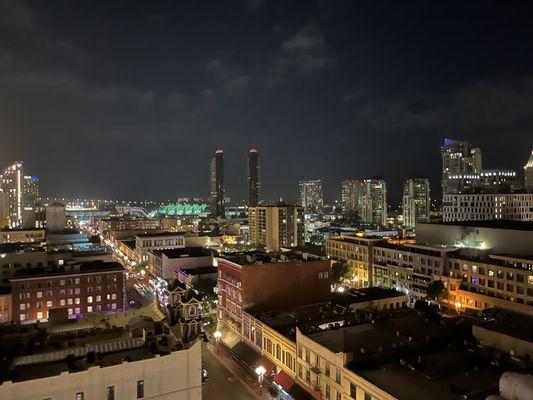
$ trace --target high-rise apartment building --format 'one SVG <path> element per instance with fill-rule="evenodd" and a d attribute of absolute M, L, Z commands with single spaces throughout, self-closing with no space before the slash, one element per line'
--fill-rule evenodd
<path fill-rule="evenodd" d="M 225 208 L 224 199 L 225 195 L 224 184 L 224 153 L 222 149 L 217 149 L 214 156 L 211 161 L 211 210 L 211 215 L 217 217 L 223 217 L 225 213 Z"/>
<path fill-rule="evenodd" d="M 406 227 L 413 228 L 418 222 L 428 222 L 430 214 L 430 189 L 429 180 L 426 178 L 416 178 L 407 180 L 404 185 L 402 206 L 403 210 L 404 224 Z"/>
<path fill-rule="evenodd" d="M 481 193 L 477 194 L 445 194 L 443 197 L 443 222 L 466 221 L 499 220 L 520 221 L 533 221 L 533 193 Z"/>
<path fill-rule="evenodd" d="M 445 139 L 444 144 L 441 148 L 442 160 L 442 190 L 443 194 L 449 194 L 462 193 L 472 187 L 478 181 L 482 166 L 481 157 L 481 149 L 472 147 L 470 143 L 447 139 Z"/>
<path fill-rule="evenodd" d="M 524 180 L 525 189 L 529 192 L 533 192 L 533 149 L 529 158 L 525 166 L 524 167 L 524 174 L 525 182 Z"/>
<path fill-rule="evenodd" d="M 23 180 L 23 208 L 34 208 L 36 204 L 40 197 L 40 192 L 39 185 L 40 179 L 38 176 L 34 176 L 24 175 Z"/>
<path fill-rule="evenodd" d="M 352 179 L 342 181 L 341 186 L 341 201 L 342 211 L 345 216 L 357 216 L 358 198 L 358 181 L 353 179 Z"/>
<path fill-rule="evenodd" d="M 259 154 L 257 149 L 253 148 L 249 150 L 248 159 L 248 206 L 255 206 L 259 204 L 261 191 L 260 162 Z"/>
<path fill-rule="evenodd" d="M 369 224 L 373 224 L 382 226 L 386 226 L 387 212 L 387 191 L 386 182 L 382 179 L 367 179 L 359 181 L 358 186 L 359 186 L 358 203 L 359 215 L 362 222 Z"/>
<path fill-rule="evenodd" d="M 318 213 L 322 210 L 323 204 L 323 193 L 322 182 L 319 178 L 315 180 L 302 180 L 299 182 L 300 196 L 300 201 L 301 205 L 306 213 Z"/>
<path fill-rule="evenodd" d="M 272 206 L 258 206 L 249 208 L 249 223 L 250 239 L 253 244 L 264 246 L 267 251 L 279 251 L 280 247 L 285 246 L 293 247 L 304 244 L 304 211 L 302 207 L 295 206 L 282 203 Z"/>
<path fill-rule="evenodd" d="M 6 211 L 8 223 L 11 228 L 22 226 L 23 208 L 24 210 L 23 191 L 24 185 L 23 164 L 20 160 L 4 169 L 1 178 L 1 184 L 4 194 L 7 198 L 6 203 Z"/>

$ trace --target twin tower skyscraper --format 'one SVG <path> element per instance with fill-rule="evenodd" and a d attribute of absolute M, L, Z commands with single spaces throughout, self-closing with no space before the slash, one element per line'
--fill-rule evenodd
<path fill-rule="evenodd" d="M 225 213 L 225 198 L 224 175 L 224 153 L 223 149 L 217 149 L 211 161 L 211 180 L 210 193 L 211 215 L 215 217 L 224 217 Z M 247 170 L 248 206 L 255 206 L 259 204 L 261 191 L 260 162 L 259 154 L 256 148 L 251 148 L 248 153 Z"/>

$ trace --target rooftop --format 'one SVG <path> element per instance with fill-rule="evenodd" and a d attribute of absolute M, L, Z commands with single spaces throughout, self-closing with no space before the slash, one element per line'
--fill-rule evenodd
<path fill-rule="evenodd" d="M 208 249 L 200 247 L 187 247 L 183 248 L 176 248 L 172 249 L 156 250 L 152 252 L 157 255 L 162 254 L 171 259 L 177 258 L 198 257 L 205 257 L 212 256 L 212 251 Z"/>
<path fill-rule="evenodd" d="M 488 228 L 493 229 L 516 230 L 533 231 L 533 222 L 525 221 L 494 220 L 487 220 L 483 221 L 471 221 L 449 222 L 442 222 L 420 223 L 420 225 L 435 226 L 460 226 L 467 227 Z"/>
<path fill-rule="evenodd" d="M 89 262 L 84 262 L 77 264 L 51 267 L 33 268 L 26 268 L 16 271 L 12 278 L 9 280 L 18 280 L 22 279 L 55 276 L 89 273 L 120 271 L 125 271 L 124 267 L 119 262 L 105 262 L 101 260 L 96 260 Z"/>
<path fill-rule="evenodd" d="M 136 237 L 143 238 L 155 237 L 174 236 L 183 236 L 185 235 L 181 232 L 173 232 L 163 231 L 165 232 L 151 233 L 145 233 L 137 234 Z"/>
<path fill-rule="evenodd" d="M 358 324 L 365 320 L 365 309 L 358 308 L 356 305 L 375 300 L 396 297 L 405 295 L 395 290 L 375 287 L 356 290 L 356 289 L 348 290 L 342 293 L 332 293 L 330 301 L 322 303 L 314 304 L 291 308 L 281 311 L 260 311 L 248 308 L 247 312 L 270 327 L 292 340 L 295 339 L 296 331 L 296 327 L 305 334 L 316 332 L 321 329 L 328 329 L 335 326 Z M 350 307 L 354 305 L 357 311 Z M 366 310 L 370 313 L 372 308 Z"/>

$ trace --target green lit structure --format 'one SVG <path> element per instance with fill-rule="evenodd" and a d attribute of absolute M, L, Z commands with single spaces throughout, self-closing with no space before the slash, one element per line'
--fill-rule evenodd
<path fill-rule="evenodd" d="M 195 216 L 206 216 L 209 212 L 209 205 L 204 203 L 200 204 L 194 203 L 193 204 L 173 203 L 161 207 L 157 212 L 158 214 L 163 215 L 181 215 L 188 216 L 186 215 Z"/>

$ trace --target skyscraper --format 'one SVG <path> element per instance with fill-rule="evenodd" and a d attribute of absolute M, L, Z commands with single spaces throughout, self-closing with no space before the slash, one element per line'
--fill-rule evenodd
<path fill-rule="evenodd" d="M 358 200 L 358 181 L 354 179 L 351 179 L 342 181 L 341 186 L 341 203 L 343 215 L 348 216 L 356 216 L 357 212 Z"/>
<path fill-rule="evenodd" d="M 429 180 L 426 178 L 417 178 L 415 179 L 410 179 L 405 182 L 403 192 L 403 200 L 402 204 L 404 221 L 404 225 L 410 228 L 414 228 L 417 223 L 422 222 L 428 222 L 430 215 L 430 189 Z"/>
<path fill-rule="evenodd" d="M 442 190 L 443 194 L 450 194 L 461 193 L 469 189 L 477 183 L 482 166 L 481 151 L 479 148 L 472 148 L 471 143 L 445 139 L 443 146 L 441 147 L 442 163 Z"/>
<path fill-rule="evenodd" d="M 39 182 L 40 180 L 38 176 L 31 176 L 25 175 L 23 183 L 23 208 L 34 208 L 37 202 L 40 197 Z"/>
<path fill-rule="evenodd" d="M 23 163 L 19 161 L 5 168 L 1 177 L 1 186 L 6 197 L 6 211 L 8 223 L 11 228 L 22 226 L 23 206 L 24 208 L 23 199 Z"/>
<path fill-rule="evenodd" d="M 306 213 L 317 213 L 321 212 L 323 205 L 323 197 L 322 182 L 319 178 L 315 180 L 302 180 L 299 182 L 300 196 L 300 201 L 301 205 Z"/>
<path fill-rule="evenodd" d="M 382 179 L 376 178 L 378 179 L 367 179 L 358 181 L 358 213 L 363 223 L 373 224 L 385 227 L 387 218 L 387 191 L 386 182 Z"/>
<path fill-rule="evenodd" d="M 251 148 L 248 155 L 248 206 L 255 206 L 259 204 L 261 191 L 260 162 L 259 154 L 256 148 Z"/>
<path fill-rule="evenodd" d="M 222 149 L 217 149 L 211 161 L 211 215 L 217 217 L 221 217 L 225 216 L 224 203 L 225 192 L 224 187 L 224 153 Z"/>
<path fill-rule="evenodd" d="M 525 189 L 530 192 L 533 192 L 533 149 L 529 158 L 525 166 L 524 167 Z"/>

